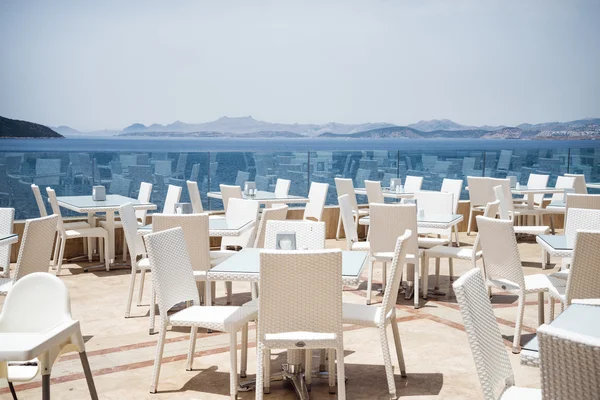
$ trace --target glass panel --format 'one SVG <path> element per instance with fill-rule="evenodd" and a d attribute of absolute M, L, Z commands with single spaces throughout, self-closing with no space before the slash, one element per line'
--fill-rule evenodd
<path fill-rule="evenodd" d="M 585 148 L 571 149 L 570 156 L 570 162 L 569 173 L 580 174 L 584 174 L 585 176 L 586 183 L 600 183 L 600 147 L 594 148 Z M 600 194 L 600 188 L 588 188 L 588 193 L 595 194 Z"/>

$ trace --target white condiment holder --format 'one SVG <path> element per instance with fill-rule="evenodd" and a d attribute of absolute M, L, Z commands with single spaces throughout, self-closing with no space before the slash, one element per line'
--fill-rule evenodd
<path fill-rule="evenodd" d="M 100 186 L 93 186 L 92 191 L 92 200 L 95 201 L 105 201 L 106 199 L 106 190 L 104 186 L 98 185 Z"/>

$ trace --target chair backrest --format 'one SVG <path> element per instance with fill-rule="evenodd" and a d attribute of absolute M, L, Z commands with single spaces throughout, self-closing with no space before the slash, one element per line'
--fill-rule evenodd
<path fill-rule="evenodd" d="M 165 177 L 170 177 L 172 173 L 172 164 L 171 160 L 158 160 L 154 162 L 154 173 L 157 174 L 161 175 Z"/>
<path fill-rule="evenodd" d="M 342 252 L 338 249 L 314 251 L 263 251 L 260 255 L 260 286 L 261 290 L 258 317 L 258 341 L 265 341 L 265 335 L 292 332 L 335 333 L 337 341 L 343 337 L 342 320 Z M 284 306 L 282 299 L 289 298 L 302 299 L 302 301 L 295 301 Z"/>
<path fill-rule="evenodd" d="M 153 185 L 147 182 L 141 182 L 139 191 L 138 196 L 138 201 L 145 203 L 149 203 Z M 147 210 L 145 209 L 139 209 L 135 211 L 136 218 L 144 225 L 146 224 Z M 181 188 L 178 192 L 181 193 Z M 167 196 L 168 198 L 168 193 Z M 165 205 L 166 207 L 166 202 Z"/>
<path fill-rule="evenodd" d="M 417 220 L 417 209 L 415 204 L 397 204 L 374 204 L 370 205 L 370 241 L 369 239 L 371 255 L 382 252 L 393 252 L 396 246 L 397 238 L 404 234 L 407 229 L 414 233 L 405 243 L 407 247 L 407 254 L 418 255 Z"/>
<path fill-rule="evenodd" d="M 600 210 L 592 209 L 569 208 L 564 233 L 566 237 L 567 245 L 571 248 L 575 246 L 576 232 L 578 230 L 600 230 Z"/>
<path fill-rule="evenodd" d="M 266 226 L 268 221 L 281 220 L 285 220 L 287 216 L 287 212 L 289 208 L 288 205 L 276 204 L 269 208 L 265 208 L 263 211 L 262 216 L 258 225 L 258 229 L 253 247 L 256 248 L 265 248 L 265 242 Z"/>
<path fill-rule="evenodd" d="M 109 192 L 112 194 L 118 194 L 127 197 L 130 195 L 131 186 L 132 180 L 125 178 L 121 175 L 117 174 L 112 174 L 112 176 L 109 188 Z"/>
<path fill-rule="evenodd" d="M 404 189 L 406 193 L 415 193 L 421 190 L 422 185 L 423 181 L 423 177 L 417 176 L 406 176 L 405 182 Z"/>
<path fill-rule="evenodd" d="M 24 232 L 23 234 L 13 280 L 16 281 L 26 276 L 35 272 L 48 272 L 49 264 L 51 257 L 57 225 L 57 222 L 60 218 L 56 215 L 49 216 L 26 220 Z"/>
<path fill-rule="evenodd" d="M 383 203 L 385 202 L 380 181 L 375 181 L 365 180 L 364 182 L 367 194 L 367 197 L 369 204 L 376 203 Z"/>
<path fill-rule="evenodd" d="M 496 199 L 499 203 L 499 214 L 501 219 L 507 220 L 511 220 L 514 216 L 514 205 L 512 201 L 512 197 L 506 197 L 511 195 L 511 189 L 504 184 L 498 185 L 493 188 L 495 195 Z"/>
<path fill-rule="evenodd" d="M 246 171 L 237 171 L 237 177 L 236 175 L 235 185 L 241 187 L 243 187 L 246 181 L 250 181 L 249 180 L 250 173 Z"/>
<path fill-rule="evenodd" d="M 231 220 L 246 220 L 251 219 L 253 227 L 244 231 L 240 236 L 226 236 L 221 239 L 221 249 L 226 249 L 227 246 L 232 245 L 244 247 L 244 248 L 253 246 L 257 234 L 260 205 L 259 201 L 233 198 L 229 199 L 229 205 L 226 214 L 226 219 Z"/>
<path fill-rule="evenodd" d="M 574 177 L 575 181 L 574 185 L 575 193 L 580 194 L 588 194 L 588 192 L 586 184 L 585 175 L 583 174 L 571 174 L 565 173 L 564 176 L 569 177 Z"/>
<path fill-rule="evenodd" d="M 558 176 L 556 181 L 555 188 L 560 189 L 575 189 L 575 177 L 562 176 Z M 565 201 L 565 191 L 558 193 L 553 193 L 551 200 L 552 202 L 557 201 Z"/>
<path fill-rule="evenodd" d="M 179 174 L 183 175 L 186 166 L 188 155 L 187 153 L 180 153 L 178 159 L 176 167 L 176 173 Z M 193 168 L 197 165 L 199 169 L 199 164 L 195 164 L 192 168 L 193 172 Z"/>
<path fill-rule="evenodd" d="M 165 202 L 163 208 L 163 214 L 175 214 L 176 210 L 175 209 L 175 204 L 179 202 L 182 190 L 182 187 L 173 185 L 168 185 L 167 196 L 166 194 Z"/>
<path fill-rule="evenodd" d="M 204 212 L 199 189 L 197 181 L 186 181 L 187 186 L 190 199 L 192 204 L 193 212 L 196 213 L 202 213 Z"/>
<path fill-rule="evenodd" d="M 13 234 L 13 228 L 14 216 L 15 212 L 14 208 L 0 208 L 0 234 Z M 0 276 L 6 274 L 10 266 L 10 252 L 11 246 L 0 246 Z"/>
<path fill-rule="evenodd" d="M 494 400 L 499 399 L 502 392 L 509 386 L 514 386 L 514 373 L 495 317 L 480 268 L 473 268 L 453 283 L 454 290 L 460 310 L 481 385 L 486 400 Z"/>
<path fill-rule="evenodd" d="M 426 215 L 438 214 L 445 215 L 452 214 L 454 205 L 454 194 L 449 192 L 421 191 L 420 192 L 416 192 L 413 198 L 416 200 L 418 210 L 423 210 Z M 435 234 L 445 234 L 449 236 L 451 233 L 451 229 L 419 228 L 417 233 L 422 234 L 432 233 Z"/>
<path fill-rule="evenodd" d="M 283 232 L 295 232 L 296 236 L 296 250 L 319 250 L 325 248 L 325 222 L 299 221 L 286 220 L 284 221 L 268 221 L 266 227 L 264 249 L 276 249 L 276 238 L 278 233 Z"/>
<path fill-rule="evenodd" d="M 476 177 L 468 176 L 467 179 L 468 182 L 469 196 L 471 207 L 476 206 L 482 206 L 490 202 L 495 200 L 491 184 L 490 179 L 486 177 Z"/>
<path fill-rule="evenodd" d="M 549 175 L 536 174 L 530 174 L 528 179 L 527 186 L 530 189 L 538 189 L 547 187 Z M 543 200 L 544 194 L 534 194 L 534 202 L 537 204 L 541 204 Z"/>
<path fill-rule="evenodd" d="M 463 180 L 459 179 L 453 179 L 443 178 L 442 185 L 440 191 L 443 192 L 448 192 L 453 194 L 453 209 L 452 213 L 456 213 L 458 209 L 458 206 L 462 190 Z"/>
<path fill-rule="evenodd" d="M 276 197 L 277 196 L 287 196 L 289 193 L 291 182 L 290 180 L 278 178 L 276 182 L 275 189 L 274 189 Z"/>
<path fill-rule="evenodd" d="M 152 267 L 152 276 L 153 286 L 155 290 L 161 319 L 167 318 L 168 310 L 177 304 L 188 301 L 192 301 L 194 305 L 199 305 L 199 295 L 182 228 L 175 228 L 150 234 L 144 235 L 149 260 Z"/>
<path fill-rule="evenodd" d="M 542 325 L 537 330 L 537 335 L 539 346 L 542 395 L 544 399 L 567 399 L 590 400 L 598 399 L 600 384 L 600 338 L 579 334 L 549 325 Z"/>
<path fill-rule="evenodd" d="M 499 211 L 500 201 L 496 200 L 487 204 L 483 214 L 484 217 L 495 218 Z M 473 246 L 473 261 L 475 261 L 476 252 L 481 250 L 479 231 L 475 238 Z"/>
<path fill-rule="evenodd" d="M 308 196 L 309 200 L 305 207 L 303 219 L 307 220 L 307 219 L 311 218 L 317 221 L 321 221 L 326 200 L 329 184 L 323 183 L 312 182 L 310 188 Z"/>
<path fill-rule="evenodd" d="M 184 237 L 191 264 L 194 270 L 199 271 L 205 271 L 210 269 L 210 254 L 209 231 L 209 219 L 208 214 L 153 214 L 153 232 L 157 232 L 179 227 L 183 230 Z"/>
<path fill-rule="evenodd" d="M 338 198 L 342 196 L 347 195 L 348 196 L 348 200 L 353 211 L 358 212 L 358 206 L 355 192 L 354 191 L 354 187 L 352 179 L 346 178 L 335 178 L 335 182 L 337 194 Z"/>
<path fill-rule="evenodd" d="M 62 234 L 64 234 L 64 226 L 60 209 L 57 199 L 55 191 L 49 187 L 47 187 L 46 190 L 53 214 L 57 215 L 58 217 L 56 225 L 56 230 Z"/>
<path fill-rule="evenodd" d="M 570 193 L 566 195 L 565 223 L 565 225 L 567 220 L 570 208 L 591 209 L 600 209 L 600 195 L 588 194 L 570 194 Z"/>
<path fill-rule="evenodd" d="M 570 272 L 568 276 L 566 292 L 565 292 L 567 304 L 570 304 L 573 299 L 600 299 L 600 269 L 598 261 L 600 258 L 600 230 L 577 230 Z"/>
<path fill-rule="evenodd" d="M 31 188 L 39 210 L 40 214 L 41 217 L 48 216 L 47 211 L 38 185 L 32 183 Z"/>
<path fill-rule="evenodd" d="M 133 266 L 138 255 L 142 255 L 145 254 L 144 245 L 141 236 L 137 234 L 138 223 L 132 203 L 128 203 L 119 207 L 119 214 L 132 263 Z"/>
<path fill-rule="evenodd" d="M 402 275 L 403 267 L 406 261 L 406 256 L 408 249 L 406 243 L 413 234 L 410 230 L 406 230 L 403 235 L 399 236 L 396 241 L 393 259 L 388 273 L 389 275 L 388 281 L 389 283 L 388 290 L 385 290 L 382 305 L 382 311 L 379 315 L 379 323 L 383 326 L 386 318 L 391 311 L 395 309 L 400 284 Z"/>
<path fill-rule="evenodd" d="M 18 280 L 7 295 L 0 317 L 0 333 L 41 333 L 46 332 L 63 322 L 71 321 L 70 299 L 66 285 L 58 278 L 46 272 L 35 272 Z"/>
<path fill-rule="evenodd" d="M 220 184 L 220 188 L 224 210 L 226 212 L 227 212 L 230 199 L 234 198 L 241 199 L 242 197 L 242 192 L 240 186 L 232 185 L 228 185 Z"/>
<path fill-rule="evenodd" d="M 517 244 L 512 221 L 499 219 L 495 219 L 481 216 L 476 216 L 481 246 L 485 265 L 486 277 L 489 280 L 505 279 L 518 285 L 523 290 L 525 289 L 524 276 L 519 252 Z"/>
<path fill-rule="evenodd" d="M 36 170 L 36 178 L 34 178 L 34 182 L 39 185 L 60 185 L 60 179 L 61 159 L 47 159 L 37 158 L 35 170 Z"/>
<path fill-rule="evenodd" d="M 346 240 L 346 250 L 352 250 L 352 243 L 358 242 L 358 235 L 352 211 L 353 211 L 351 201 L 349 195 L 343 195 L 338 197 L 338 201 L 340 209 L 339 213 L 340 212 Z"/>

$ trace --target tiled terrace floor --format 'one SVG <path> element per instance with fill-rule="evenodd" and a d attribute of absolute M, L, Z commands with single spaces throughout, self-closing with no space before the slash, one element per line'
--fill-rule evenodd
<path fill-rule="evenodd" d="M 67 264 L 62 277 L 70 290 L 73 317 L 80 320 L 100 399 L 227 399 L 229 392 L 229 371 L 228 338 L 226 334 L 201 332 L 197 343 L 194 370 L 189 372 L 185 368 L 189 330 L 169 331 L 157 394 L 148 394 L 157 336 L 148 336 L 149 278 L 141 307 L 132 307 L 132 318 L 123 318 L 130 273 L 126 270 L 84 273 L 81 264 Z M 397 390 L 400 397 L 410 399 L 480 399 L 482 394 L 461 317 L 447 278 L 447 263 L 442 261 L 442 288 L 448 296 L 429 299 L 420 309 L 414 310 L 411 302 L 398 299 L 398 320 L 407 368 L 408 377 L 403 379 L 396 375 Z M 348 399 L 387 399 L 387 387 L 378 335 L 375 329 L 347 326 L 344 336 Z M 82 399 L 89 398 L 79 359 L 75 354 L 62 356 L 53 369 L 51 390 L 54 399 Z M 516 315 L 516 296 L 496 295 L 492 299 L 501 330 L 506 339 L 512 340 L 513 326 Z M 539 387 L 539 370 L 519 365 L 519 357 L 510 353 L 510 341 L 506 342 L 518 386 Z M 526 274 L 541 272 L 539 246 L 531 239 L 519 244 Z M 526 308 L 522 344 L 531 337 L 537 323 L 536 295 L 532 295 Z M 41 380 L 15 385 L 20 399 L 41 399 Z M 295 399 L 294 394 L 286 384 L 274 383 L 268 399 Z M 357 287 L 344 290 L 344 301 L 364 303 L 366 282 Z M 249 284 L 234 283 L 234 304 L 241 304 L 250 299 Z M 328 392 L 327 382 L 313 381 L 312 399 L 335 399 Z M 255 371 L 254 330 L 251 326 L 248 372 L 252 378 Z M 455 261 L 454 271 L 457 276 L 471 268 L 468 262 Z M 224 304 L 224 284 L 217 284 L 218 303 Z M 0 387 L 0 399 L 11 399 L 8 389 L 3 382 Z M 285 360 L 284 354 L 273 355 L 273 370 Z M 474 236 L 460 235 L 463 245 L 472 244 Z M 328 240 L 328 247 L 343 247 L 344 241 Z M 238 395 L 242 399 L 254 399 L 254 391 Z M 546 273 L 558 270 L 553 263 Z M 380 269 L 376 268 L 376 279 L 380 279 Z M 0 296 L 0 306 L 5 299 Z"/>

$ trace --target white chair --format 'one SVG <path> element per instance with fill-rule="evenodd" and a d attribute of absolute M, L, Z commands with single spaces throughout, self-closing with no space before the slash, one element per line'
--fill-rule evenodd
<path fill-rule="evenodd" d="M 246 181 L 249 181 L 250 173 L 246 171 L 238 171 L 234 185 L 241 187 L 243 187 Z"/>
<path fill-rule="evenodd" d="M 354 224 L 357 225 L 360 217 L 363 216 L 368 215 L 368 209 L 359 209 L 353 184 L 352 179 L 342 178 L 335 178 L 335 182 L 338 198 L 342 196 L 347 195 L 352 208 L 351 207 L 351 212 L 353 213 L 355 220 Z M 336 238 L 338 241 L 340 237 L 340 233 L 342 222 L 342 214 L 340 209 L 340 214 L 338 219 L 338 223 L 336 233 Z"/>
<path fill-rule="evenodd" d="M 577 230 L 600 230 L 600 209 L 575 208 L 571 207 L 567 209 L 564 233 L 568 248 L 574 248 Z M 563 270 L 560 271 L 552 275 L 566 278 L 569 270 L 568 268 L 571 262 L 571 258 L 563 258 L 562 263 Z"/>
<path fill-rule="evenodd" d="M 256 318 L 257 313 L 255 307 L 207 306 L 200 306 L 200 300 L 192 267 L 186 247 L 184 235 L 181 227 L 150 234 L 144 236 L 151 265 L 153 286 L 157 299 L 160 315 L 160 327 L 153 372 L 150 388 L 150 393 L 156 393 L 159 377 L 167 330 L 168 326 L 191 326 L 190 341 L 187 362 L 187 369 L 192 371 L 197 332 L 198 328 L 203 328 L 227 332 L 230 336 L 230 395 L 232 399 L 236 398 L 238 387 L 237 364 L 237 331 L 243 330 L 242 336 L 247 338 L 247 322 Z M 247 358 L 247 341 L 242 340 L 241 371 L 245 375 Z M 167 312 L 179 303 L 192 301 L 192 306 L 171 314 Z"/>
<path fill-rule="evenodd" d="M 541 206 L 538 209 L 542 217 L 547 214 L 550 216 L 550 224 L 553 234 L 554 232 L 554 214 L 565 214 L 566 207 L 560 206 L 557 207 L 552 205 L 558 203 L 562 203 L 566 201 L 566 195 L 568 192 L 575 193 L 575 177 L 559 176 L 557 179 L 555 186 L 556 189 L 562 189 L 565 191 L 558 193 L 553 193 L 549 204 L 545 208 Z"/>
<path fill-rule="evenodd" d="M 125 314 L 125 319 L 130 316 L 131 307 L 134 291 L 136 277 L 139 270 L 141 277 L 137 305 L 139 306 L 141 303 L 145 278 L 145 273 L 151 270 L 151 266 L 147 257 L 141 235 L 137 234 L 138 222 L 131 202 L 119 207 L 119 213 L 125 238 L 127 243 L 131 261 L 131 276 Z"/>
<path fill-rule="evenodd" d="M 13 229 L 14 215 L 15 211 L 14 208 L 0 208 L 0 234 L 13 234 Z M 9 276 L 10 268 L 10 257 L 11 249 L 12 245 L 5 245 L 0 247 L 0 278 Z"/>
<path fill-rule="evenodd" d="M 427 298 L 429 267 L 429 258 L 435 258 L 435 290 L 439 289 L 440 258 L 448 258 L 449 270 L 449 279 L 451 283 L 453 279 L 453 259 L 470 260 L 474 269 L 478 260 L 482 258 L 482 254 L 479 242 L 479 233 L 475 239 L 474 243 L 472 247 L 453 247 L 440 245 L 424 250 L 424 254 L 423 261 L 424 265 L 422 277 L 423 297 Z M 498 212 L 499 202 L 497 199 L 495 202 L 487 203 L 483 216 L 494 218 Z"/>
<path fill-rule="evenodd" d="M 452 213 L 455 214 L 458 212 L 458 207 L 462 190 L 463 180 L 459 179 L 453 179 L 443 178 L 442 185 L 440 191 L 443 192 L 448 192 L 453 194 L 453 209 Z M 456 246 L 459 246 L 459 242 L 458 225 L 454 225 L 455 238 L 455 242 Z"/>
<path fill-rule="evenodd" d="M 499 202 L 499 215 L 501 219 L 506 220 L 514 221 L 515 216 L 521 215 L 519 212 L 514 210 L 512 201 L 506 196 L 510 194 L 510 188 L 506 184 L 496 186 L 493 188 L 496 198 Z M 548 226 L 531 225 L 520 225 L 514 226 L 513 227 L 515 234 L 524 234 L 537 235 L 546 234 L 550 231 Z"/>
<path fill-rule="evenodd" d="M 574 188 L 576 194 L 588 194 L 587 186 L 586 184 L 585 175 L 583 174 L 573 174 L 565 173 L 564 176 L 567 177 L 571 177 L 575 178 Z"/>
<path fill-rule="evenodd" d="M 0 294 L 7 295 L 18 280 L 30 274 L 37 272 L 43 272 L 47 273 L 50 260 L 56 227 L 57 222 L 59 218 L 54 214 L 49 216 L 26 220 L 17 262 L 12 278 L 8 275 L 4 278 L 0 278 Z"/>
<path fill-rule="evenodd" d="M 53 267 L 57 269 L 56 274 L 60 275 L 63 259 L 65 246 L 67 239 L 86 238 L 94 238 L 103 239 L 100 243 L 100 257 L 102 262 L 104 260 L 106 271 L 109 271 L 109 261 L 108 246 L 107 242 L 108 238 L 108 231 L 101 227 L 85 228 L 67 229 L 63 224 L 60 208 L 58 204 L 55 192 L 52 188 L 46 188 L 47 192 L 52 209 L 54 214 L 58 216 L 56 229 L 58 233 L 58 239 L 60 242 L 60 246 L 55 246 L 53 261 Z"/>
<path fill-rule="evenodd" d="M 202 203 L 200 192 L 198 187 L 198 183 L 195 181 L 186 181 L 187 186 L 189 195 L 193 210 L 194 214 L 203 213 L 204 211 Z"/>
<path fill-rule="evenodd" d="M 417 176 L 406 176 L 405 182 L 404 189 L 406 193 L 415 193 L 421 190 L 422 185 L 423 181 L 423 177 Z"/>
<path fill-rule="evenodd" d="M 182 187 L 173 185 L 168 185 L 167 193 L 163 207 L 162 214 L 175 214 L 176 212 L 175 208 L 175 204 L 179 202 L 182 190 Z"/>
<path fill-rule="evenodd" d="M 17 282 L 7 297 L 0 315 L 0 377 L 8 380 L 14 398 L 16 398 L 12 382 L 31 381 L 40 371 L 42 375 L 42 399 L 50 399 L 50 378 L 53 364 L 61 354 L 74 351 L 78 352 L 83 368 L 91 399 L 97 400 L 98 398 L 86 352 L 84 341 L 80 328 L 79 321 L 72 319 L 71 315 L 69 294 L 65 285 L 60 279 L 47 273 L 38 272 L 30 274 Z M 19 362 L 37 362 L 37 366 L 26 366 L 18 365 Z M 53 236 L 48 242 L 52 244 Z"/>
<path fill-rule="evenodd" d="M 312 182 L 310 188 L 308 196 L 309 200 L 305 207 L 303 218 L 305 220 L 311 219 L 312 220 L 321 221 L 326 200 L 329 184 L 323 183 Z"/>
<path fill-rule="evenodd" d="M 385 202 L 380 181 L 376 181 L 364 180 L 369 205 L 370 204 L 375 203 L 381 204 Z"/>
<path fill-rule="evenodd" d="M 286 220 L 284 221 L 268 221 L 266 225 L 266 229 L 264 247 L 266 249 L 276 249 L 276 237 L 279 232 L 294 232 L 296 235 L 296 250 L 316 250 L 325 249 L 325 239 L 326 229 L 325 222 L 320 222 L 296 220 Z"/>
<path fill-rule="evenodd" d="M 373 306 L 350 303 L 343 303 L 343 323 L 369 327 L 378 328 L 382 350 L 388 386 L 389 397 L 396 400 L 396 387 L 395 383 L 392 363 L 387 336 L 387 326 L 391 325 L 401 377 L 406 377 L 406 370 L 397 322 L 396 321 L 396 303 L 404 264 L 407 250 L 405 243 L 413 233 L 407 229 L 403 235 L 397 238 L 395 249 L 389 272 L 389 285 L 384 295 L 383 303 L 379 306 Z"/>
<path fill-rule="evenodd" d="M 453 285 L 454 290 L 460 310 L 485 400 L 515 400 L 542 399 L 540 389 L 523 388 L 515 386 L 515 379 L 513 370 L 492 308 L 481 271 L 475 268 L 462 275 Z"/>
<path fill-rule="evenodd" d="M 565 225 L 568 214 L 568 210 L 571 208 L 588 209 L 600 209 L 600 195 L 588 194 L 567 194 L 566 199 L 566 206 Z"/>
<path fill-rule="evenodd" d="M 288 195 L 289 193 L 291 182 L 290 180 L 278 178 L 276 182 L 276 183 L 274 191 L 276 197 L 283 197 Z"/>
<path fill-rule="evenodd" d="M 371 204 L 370 210 L 371 225 L 369 266 L 367 288 L 367 294 L 366 305 L 371 304 L 371 298 L 373 267 L 374 262 L 379 262 L 383 263 L 382 284 L 385 292 L 387 274 L 385 265 L 392 261 L 397 238 L 407 230 L 417 233 L 417 213 L 415 204 Z M 419 264 L 422 251 L 418 249 L 417 235 L 413 234 L 406 242 L 407 250 L 406 263 L 413 265 L 414 273 L 408 266 L 406 280 L 414 282 L 414 307 L 419 308 Z"/>
<path fill-rule="evenodd" d="M 565 399 L 594 400 L 598 399 L 600 383 L 600 338 L 579 334 L 548 325 L 541 325 L 537 331 L 540 360 L 541 383 L 544 399 Z"/>
<path fill-rule="evenodd" d="M 342 196 L 338 197 L 338 201 L 340 209 L 340 214 L 344 229 L 346 241 L 346 250 L 351 251 L 369 251 L 369 242 L 359 242 L 359 240 L 351 202 L 351 197 L 347 195 Z"/>
<path fill-rule="evenodd" d="M 487 285 L 518 296 L 518 303 L 512 352 L 520 353 L 520 341 L 525 303 L 526 294 L 538 293 L 538 318 L 539 324 L 543 324 L 544 314 L 544 293 L 548 291 L 551 284 L 547 276 L 543 274 L 524 275 L 512 221 L 495 219 L 477 216 L 477 221 L 485 269 Z"/>
<path fill-rule="evenodd" d="M 470 205 L 469 218 L 468 222 L 467 235 L 470 235 L 474 211 L 483 212 L 487 203 L 492 202 L 495 200 L 491 184 L 490 179 L 485 177 L 477 177 L 467 176 Z"/>
<path fill-rule="evenodd" d="M 546 188 L 549 179 L 549 175 L 537 174 L 531 173 L 528 178 L 527 187 L 529 189 L 541 189 Z M 544 194 L 534 194 L 534 205 L 541 206 L 543 202 Z M 520 198 L 513 199 L 518 206 L 527 207 L 527 204 L 519 204 L 522 203 L 527 203 L 527 196 Z"/>
<path fill-rule="evenodd" d="M 265 244 L 266 228 L 268 221 L 281 221 L 286 219 L 289 207 L 287 205 L 277 204 L 269 208 L 265 208 L 262 213 L 262 215 L 258 224 L 258 227 L 254 244 L 252 247 L 257 248 L 264 248 Z"/>
<path fill-rule="evenodd" d="M 230 198 L 242 199 L 242 192 L 240 186 L 234 185 L 227 185 L 221 184 L 220 189 L 222 197 L 222 201 L 225 213 L 227 212 Z"/>
<path fill-rule="evenodd" d="M 261 253 L 260 280 L 261 293 L 259 300 L 257 347 L 256 400 L 263 399 L 263 392 L 270 393 L 270 349 L 329 349 L 329 381 L 330 393 L 334 390 L 336 378 L 334 371 L 334 364 L 337 357 L 337 367 L 338 399 L 345 399 L 345 382 L 342 309 L 342 255 L 340 249 L 311 251 L 290 251 L 266 250 Z M 312 370 L 312 352 L 308 350 L 305 359 L 305 367 L 308 372 Z M 302 299 L 301 301 L 281 302 L 286 298 Z"/>
<path fill-rule="evenodd" d="M 453 213 L 454 195 L 448 192 L 422 191 L 415 193 L 413 198 L 416 200 L 418 209 L 423 211 L 425 215 L 448 215 Z M 446 245 L 452 242 L 452 228 L 444 230 L 435 228 L 418 227 L 418 235 L 436 235 L 436 237 L 418 237 L 419 248 L 430 248 L 439 245 Z"/>

